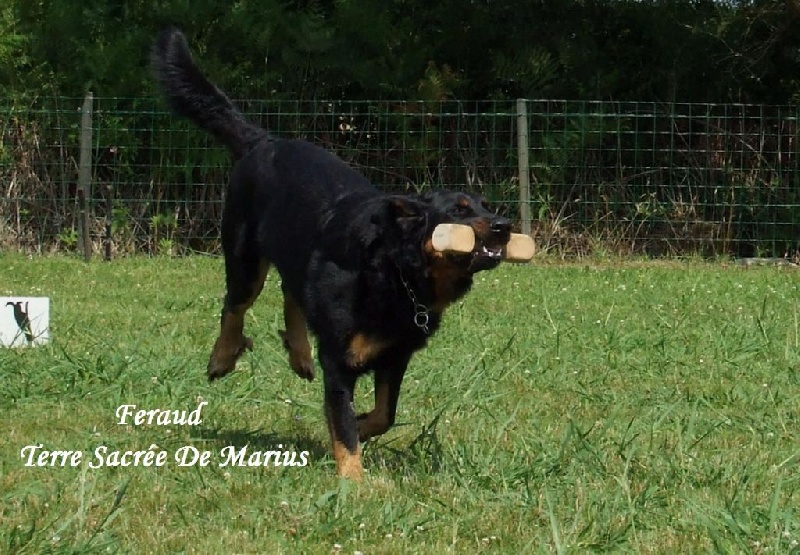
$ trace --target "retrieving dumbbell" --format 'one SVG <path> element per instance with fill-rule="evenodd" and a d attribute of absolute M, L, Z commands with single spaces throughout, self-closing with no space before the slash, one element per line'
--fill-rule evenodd
<path fill-rule="evenodd" d="M 473 229 L 469 226 L 461 224 L 438 224 L 434 230 L 432 238 L 433 248 L 440 252 L 448 252 L 467 253 L 472 252 L 475 246 L 475 237 Z M 512 233 L 509 241 L 503 250 L 504 260 L 511 262 L 526 262 L 531 260 L 535 253 L 535 243 L 531 237 L 524 234 Z"/>

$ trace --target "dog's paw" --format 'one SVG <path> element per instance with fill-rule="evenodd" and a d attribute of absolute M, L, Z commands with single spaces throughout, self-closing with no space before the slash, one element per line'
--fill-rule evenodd
<path fill-rule="evenodd" d="M 290 364 L 294 372 L 300 377 L 310 382 L 314 380 L 315 376 L 313 360 L 305 360 L 293 361 L 290 354 Z"/>
<path fill-rule="evenodd" d="M 280 330 L 279 333 L 284 347 L 287 351 L 289 355 L 289 362 L 290 366 L 297 376 L 310 382 L 314 380 L 315 375 L 313 359 L 312 360 L 310 348 L 295 349 L 288 338 L 288 333 L 284 330 Z"/>
<path fill-rule="evenodd" d="M 218 339 L 213 350 L 207 366 L 207 372 L 208 380 L 211 381 L 223 377 L 231 372 L 235 369 L 236 361 L 244 352 L 253 350 L 253 342 L 251 338 L 242 335 L 238 342 L 223 341 L 222 338 Z"/>
<path fill-rule="evenodd" d="M 363 442 L 369 439 L 383 434 L 389 430 L 394 423 L 386 416 L 384 412 L 380 412 L 375 409 L 368 413 L 362 413 L 357 416 L 357 427 L 359 435 L 359 440 Z"/>
<path fill-rule="evenodd" d="M 224 376 L 233 371 L 234 367 L 233 366 L 223 365 L 217 362 L 218 361 L 210 360 L 207 366 L 207 373 L 208 381 L 211 382 Z"/>

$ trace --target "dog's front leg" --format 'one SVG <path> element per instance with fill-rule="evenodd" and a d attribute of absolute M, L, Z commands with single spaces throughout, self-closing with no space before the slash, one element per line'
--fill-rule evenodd
<path fill-rule="evenodd" d="M 338 475 L 358 481 L 362 479 L 363 471 L 356 419 L 353 406 L 353 395 L 356 379 L 356 375 L 348 370 L 344 363 L 337 357 L 332 357 L 321 351 L 320 358 L 324 374 L 325 404 L 325 409 L 327 421 L 331 438 L 334 458 L 336 462 Z"/>
<path fill-rule="evenodd" d="M 383 434 L 394 424 L 401 385 L 411 355 L 398 355 L 383 358 L 385 363 L 376 366 L 374 374 L 374 394 L 375 404 L 373 410 L 368 413 L 360 414 L 357 418 L 359 440 L 364 441 L 372 437 Z"/>

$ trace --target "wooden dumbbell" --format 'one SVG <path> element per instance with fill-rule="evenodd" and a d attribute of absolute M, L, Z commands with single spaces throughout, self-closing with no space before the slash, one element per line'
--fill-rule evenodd
<path fill-rule="evenodd" d="M 531 260 L 535 253 L 535 243 L 532 237 L 526 234 L 512 233 L 508 242 L 504 250 L 504 257 L 506 261 L 513 262 L 527 262 Z"/>
<path fill-rule="evenodd" d="M 469 226 L 460 224 L 438 224 L 434 230 L 432 238 L 433 248 L 440 252 L 468 253 L 473 251 L 475 244 L 475 237 L 473 229 Z M 535 253 L 535 243 L 529 235 L 512 233 L 509 241 L 503 251 L 504 260 L 511 262 L 526 262 L 532 259 Z"/>

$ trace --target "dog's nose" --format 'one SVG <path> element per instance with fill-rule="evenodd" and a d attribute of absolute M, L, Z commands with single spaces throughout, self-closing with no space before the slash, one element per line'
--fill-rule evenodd
<path fill-rule="evenodd" d="M 490 224 L 490 227 L 493 233 L 501 234 L 510 233 L 511 229 L 511 223 L 508 219 L 498 217 L 492 220 Z"/>

